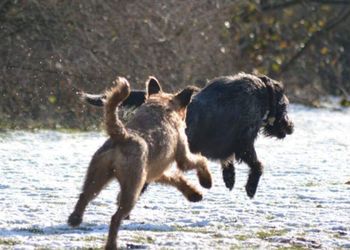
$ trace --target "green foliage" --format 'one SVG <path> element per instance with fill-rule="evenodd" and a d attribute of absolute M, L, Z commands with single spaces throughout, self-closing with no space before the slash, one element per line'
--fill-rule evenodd
<path fill-rule="evenodd" d="M 48 98 L 49 103 L 54 104 L 56 104 L 57 100 L 56 96 L 52 95 L 51 94 Z"/>
<path fill-rule="evenodd" d="M 238 23 L 243 23 L 243 27 L 242 32 L 237 33 L 234 38 L 233 44 L 242 44 L 243 54 L 248 55 L 252 62 L 253 67 L 258 71 L 273 75 L 291 75 L 300 74 L 304 78 L 309 78 L 310 82 L 317 80 L 320 72 L 324 72 L 325 78 L 321 79 L 323 87 L 333 84 L 327 89 L 336 92 L 337 88 L 334 83 L 328 82 L 332 79 L 337 79 L 341 82 L 342 76 L 337 69 L 341 59 L 344 45 L 333 38 L 341 35 L 345 38 L 346 34 L 340 33 L 336 30 L 326 29 L 328 25 L 337 19 L 341 10 L 338 5 L 322 5 L 317 3 L 286 5 L 288 7 L 272 8 L 274 6 L 282 5 L 287 1 L 265 1 L 265 7 L 253 2 L 248 2 L 244 3 L 246 11 L 241 16 L 235 16 L 234 20 Z M 347 28 L 340 25 L 339 32 Z M 303 72 L 309 72 L 306 77 Z M 250 20 L 247 22 L 247 14 Z M 303 51 L 306 46 L 309 48 Z M 301 50 L 303 53 L 299 54 Z M 311 42 L 309 40 L 313 38 Z"/>
<path fill-rule="evenodd" d="M 340 105 L 344 107 L 350 107 L 350 100 L 349 100 L 345 98 L 344 98 L 340 101 Z"/>
<path fill-rule="evenodd" d="M 264 240 L 270 237 L 277 236 L 281 236 L 287 233 L 287 231 L 285 230 L 281 230 L 271 229 L 273 230 L 268 230 L 264 231 L 266 230 L 259 231 L 256 233 L 257 237 Z"/>
<path fill-rule="evenodd" d="M 234 236 L 237 240 L 241 241 L 245 241 L 250 238 L 248 235 L 236 235 Z"/>
<path fill-rule="evenodd" d="M 136 235 L 133 237 L 133 241 L 139 243 L 143 243 L 154 244 L 155 242 L 155 240 L 151 237 L 147 236 L 149 237 L 147 237 L 140 235 Z"/>
<path fill-rule="evenodd" d="M 308 249 L 308 248 L 300 246 L 296 246 L 294 245 L 292 246 L 288 246 L 278 247 L 277 250 L 304 250 Z"/>
<path fill-rule="evenodd" d="M 18 244 L 21 244 L 21 241 L 16 240 L 8 238 L 0 238 L 0 247 L 1 245 L 5 246 L 3 245 L 8 246 L 14 246 Z"/>

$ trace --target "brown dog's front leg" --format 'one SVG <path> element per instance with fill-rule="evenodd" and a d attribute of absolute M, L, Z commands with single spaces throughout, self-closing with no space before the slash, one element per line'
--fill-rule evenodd
<path fill-rule="evenodd" d="M 183 174 L 179 172 L 170 174 L 164 174 L 158 179 L 155 182 L 176 187 L 188 200 L 192 202 L 196 202 L 201 201 L 203 197 L 200 191 L 195 188 L 195 186 L 187 180 Z"/>
<path fill-rule="evenodd" d="M 186 171 L 194 169 L 197 171 L 197 175 L 201 186 L 205 188 L 211 188 L 212 184 L 212 182 L 211 173 L 209 172 L 207 159 L 204 157 L 198 154 L 192 154 L 189 149 L 187 143 L 187 136 L 183 135 L 178 145 L 176 156 L 177 167 L 182 171 Z"/>

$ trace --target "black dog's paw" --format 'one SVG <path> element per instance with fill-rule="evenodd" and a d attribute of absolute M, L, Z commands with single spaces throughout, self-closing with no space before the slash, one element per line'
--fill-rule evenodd
<path fill-rule="evenodd" d="M 235 170 L 232 168 L 224 168 L 223 171 L 223 180 L 225 184 L 226 187 L 231 191 L 233 189 L 235 182 Z"/>
<path fill-rule="evenodd" d="M 78 215 L 74 213 L 73 213 L 69 216 L 68 220 L 68 224 L 73 227 L 79 226 L 81 224 L 82 220 L 82 216 Z"/>
<path fill-rule="evenodd" d="M 202 200 L 203 199 L 203 195 L 199 193 L 192 193 L 188 198 L 189 201 L 192 202 L 198 202 Z"/>
<path fill-rule="evenodd" d="M 245 188 L 246 190 L 247 195 L 251 198 L 253 198 L 257 190 L 258 185 L 260 177 L 260 175 L 250 175 L 248 179 L 248 181 Z"/>
<path fill-rule="evenodd" d="M 253 186 L 255 185 L 249 185 L 247 184 L 245 188 L 246 190 L 246 192 L 249 198 L 253 198 L 255 194 L 257 189 L 257 185 Z"/>

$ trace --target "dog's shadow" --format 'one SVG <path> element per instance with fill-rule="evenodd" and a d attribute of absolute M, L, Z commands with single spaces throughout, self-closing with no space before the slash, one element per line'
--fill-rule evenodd
<path fill-rule="evenodd" d="M 76 234 L 80 234 L 99 233 L 103 234 L 108 233 L 109 225 L 107 224 L 82 223 L 82 225 L 78 227 L 74 228 L 71 227 L 66 224 L 60 224 L 51 226 L 43 227 L 37 226 L 21 227 L 17 228 L 9 229 L 0 228 L 0 235 L 5 236 L 24 236 L 47 235 L 53 235 Z M 121 226 L 121 230 L 132 231 L 150 231 L 165 232 L 176 231 L 176 228 L 167 225 L 135 222 L 125 223 L 126 224 Z"/>
<path fill-rule="evenodd" d="M 79 234 L 90 232 L 107 231 L 109 226 L 105 225 L 87 224 L 80 226 L 82 227 L 72 228 L 70 227 L 66 224 L 58 224 L 60 225 L 46 226 L 48 227 L 33 226 L 21 227 L 10 229 L 0 229 L 0 235 L 5 236 L 24 236 L 47 235 L 51 235 L 70 234 L 80 233 Z"/>

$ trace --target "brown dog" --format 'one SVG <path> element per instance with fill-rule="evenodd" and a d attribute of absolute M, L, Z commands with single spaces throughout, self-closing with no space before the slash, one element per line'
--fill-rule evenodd
<path fill-rule="evenodd" d="M 98 195 L 101 190 L 111 179 L 115 178 L 120 182 L 119 207 L 116 213 L 112 216 L 106 249 L 116 249 L 117 232 L 123 219 L 130 213 L 138 198 L 145 183 L 156 182 L 173 186 L 180 190 L 189 201 L 198 201 L 202 199 L 202 194 L 190 183 L 184 177 L 180 172 L 175 174 L 165 173 L 175 160 L 180 170 L 196 169 L 201 186 L 211 188 L 211 176 L 208 170 L 206 158 L 190 153 L 185 132 L 185 121 L 186 108 L 190 100 L 193 92 L 193 88 L 187 88 L 175 95 L 162 92 L 158 81 L 151 77 L 147 83 L 147 101 L 135 113 L 131 120 L 124 126 L 115 113 L 116 107 L 127 98 L 130 92 L 129 84 L 125 78 L 118 78 L 115 85 L 107 94 L 107 100 L 105 106 L 105 123 L 107 132 L 110 137 L 105 143 L 95 154 L 90 162 L 82 192 L 73 212 L 67 222 L 72 226 L 78 226 L 81 222 L 84 211 L 89 202 Z"/>

